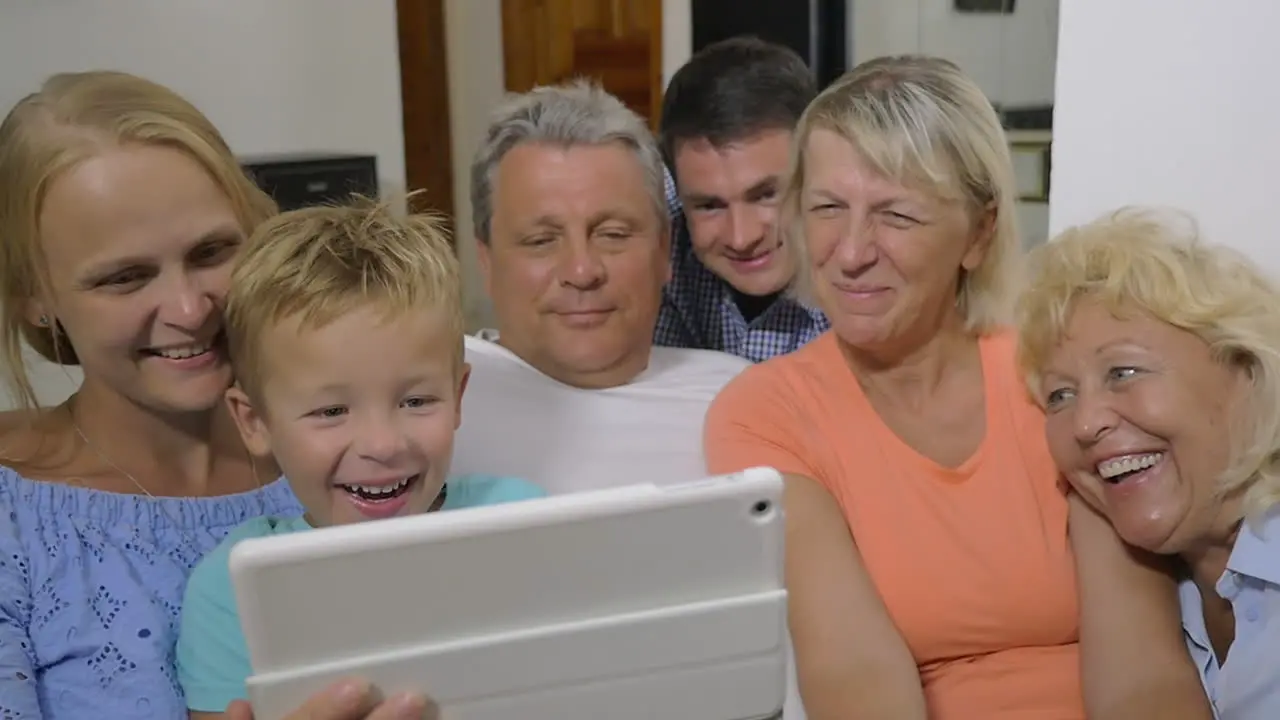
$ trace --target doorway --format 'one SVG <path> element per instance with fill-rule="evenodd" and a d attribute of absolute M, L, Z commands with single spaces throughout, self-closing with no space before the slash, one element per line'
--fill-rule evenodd
<path fill-rule="evenodd" d="M 403 130 L 407 191 L 425 191 L 412 201 L 411 211 L 432 211 L 450 219 L 451 226 L 455 215 L 453 183 L 453 167 L 444 5 L 444 0 L 396 0 Z"/>
<path fill-rule="evenodd" d="M 661 110 L 662 90 L 662 0 L 502 0 L 502 29 L 506 90 L 523 93 L 539 85 L 555 84 L 577 77 L 592 78 L 644 118 L 656 129 Z"/>

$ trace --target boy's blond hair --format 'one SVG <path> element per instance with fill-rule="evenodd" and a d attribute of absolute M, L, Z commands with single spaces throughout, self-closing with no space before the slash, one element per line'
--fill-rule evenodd
<path fill-rule="evenodd" d="M 423 214 L 399 216 L 386 205 L 358 197 L 351 204 L 313 207 L 283 213 L 257 227 L 235 266 L 225 307 L 225 331 L 237 381 L 249 397 L 261 397 L 261 342 L 265 331 L 285 320 L 296 318 L 307 328 L 319 328 L 352 311 L 374 305 L 392 317 L 404 314 L 435 312 L 442 313 L 457 351 L 457 367 L 462 370 L 464 325 L 462 308 L 460 267 L 443 220 L 439 216 Z"/>

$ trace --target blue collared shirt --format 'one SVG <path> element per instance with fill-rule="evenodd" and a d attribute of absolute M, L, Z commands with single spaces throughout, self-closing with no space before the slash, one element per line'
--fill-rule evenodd
<path fill-rule="evenodd" d="M 1270 514 L 1256 528 L 1247 522 L 1241 528 L 1224 572 L 1216 586 L 1217 593 L 1232 604 L 1235 621 L 1235 636 L 1225 663 L 1220 665 L 1212 648 L 1204 620 L 1200 594 L 1193 581 L 1185 580 L 1180 587 L 1184 632 L 1192 659 L 1196 663 L 1216 717 L 1222 720 L 1274 720 L 1280 717 L 1280 510 Z"/>
<path fill-rule="evenodd" d="M 785 295 L 780 297 L 760 315 L 748 323 L 734 300 L 729 284 L 705 267 L 694 253 L 682 206 L 672 175 L 668 170 L 665 174 L 666 197 L 673 228 L 672 247 L 672 280 L 665 286 L 654 340 L 657 345 L 722 351 L 757 362 L 794 351 L 823 333 L 831 326 L 822 311 L 805 305 Z"/>

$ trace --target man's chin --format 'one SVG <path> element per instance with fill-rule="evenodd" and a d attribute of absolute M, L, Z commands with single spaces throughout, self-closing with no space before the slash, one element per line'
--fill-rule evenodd
<path fill-rule="evenodd" d="M 600 389 L 614 387 L 628 383 L 647 367 L 651 345 L 646 343 L 642 349 L 610 343 L 601 347 L 570 355 L 560 354 L 554 358 L 552 365 L 538 368 L 541 372 L 562 383 L 582 389 Z"/>
<path fill-rule="evenodd" d="M 716 265 L 707 265 L 718 276 L 727 283 L 737 292 L 746 296 L 763 298 L 779 294 L 789 286 L 794 276 L 789 258 L 775 250 L 767 266 L 749 270 L 745 270 L 726 258 L 720 258 Z"/>
<path fill-rule="evenodd" d="M 744 277 L 738 276 L 727 281 L 739 293 L 750 297 L 765 298 L 778 295 L 785 291 L 791 282 L 787 278 Z"/>

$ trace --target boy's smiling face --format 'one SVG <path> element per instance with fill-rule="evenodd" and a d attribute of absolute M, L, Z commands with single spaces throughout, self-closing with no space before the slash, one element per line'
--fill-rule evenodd
<path fill-rule="evenodd" d="M 444 485 L 450 465 L 455 431 L 461 423 L 461 401 L 470 368 L 459 362 L 459 338 L 442 312 L 428 310 L 391 316 L 372 307 L 352 311 L 319 328 L 306 326 L 293 317 L 267 328 L 260 337 L 259 398 L 250 399 L 236 387 L 228 392 L 228 401 L 248 448 L 257 455 L 273 455 L 308 514 L 308 520 L 317 527 L 426 512 L 435 503 Z"/>

